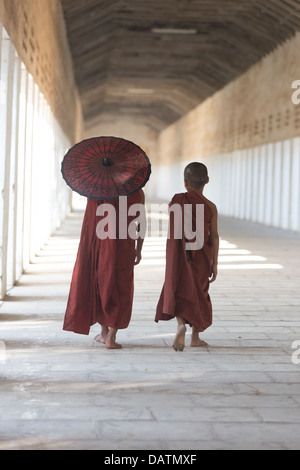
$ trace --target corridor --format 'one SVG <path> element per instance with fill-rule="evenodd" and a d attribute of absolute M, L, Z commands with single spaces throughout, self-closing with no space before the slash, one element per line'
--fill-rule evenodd
<path fill-rule="evenodd" d="M 29 0 L 0 0 L 0 449 L 52 449 L 147 450 L 300 449 L 300 267 L 300 8 L 297 0 Z M 89 337 L 61 331 L 83 218 L 83 200 L 67 185 L 62 173 L 63 158 L 77 143 L 96 137 L 114 137 L 135 143 L 151 161 L 151 178 L 148 159 L 144 181 L 136 177 L 134 154 L 122 155 L 118 147 L 108 146 L 122 161 L 115 174 L 119 183 L 113 187 L 130 192 L 124 182 L 127 174 L 123 165 L 127 157 L 135 179 L 145 191 L 149 219 L 157 229 L 147 234 L 141 266 L 136 267 L 134 309 L 129 329 L 117 333 L 123 349 L 110 351 L 93 340 L 100 327 L 95 325 Z M 165 274 L 165 225 L 157 226 L 158 214 L 154 209 L 155 202 L 165 208 L 175 194 L 185 192 L 183 171 L 190 162 L 203 163 L 209 171 L 203 195 L 216 204 L 220 217 L 221 250 L 218 280 L 211 287 L 215 323 L 202 336 L 209 346 L 199 349 L 190 347 L 188 337 L 185 351 L 177 354 L 172 348 L 176 322 L 157 324 L 153 321 Z M 110 172 L 110 159 L 98 148 L 94 154 Z M 94 190 L 102 182 L 98 165 L 91 183 Z M 68 166 L 73 177 L 77 169 L 87 176 L 78 160 Z M 86 158 L 86 145 L 81 157 Z"/>
<path fill-rule="evenodd" d="M 152 237 L 146 240 L 142 264 L 136 268 L 136 291 L 132 322 L 128 330 L 119 333 L 119 340 L 123 345 L 123 350 L 109 351 L 92 339 L 99 330 L 95 325 L 89 337 L 62 332 L 63 317 L 81 226 L 82 212 L 70 213 L 60 229 L 51 236 L 0 308 L 1 333 L 0 380 L 1 390 L 0 419 L 0 449 L 53 449 L 150 450 L 299 449 L 300 397 L 300 351 L 299 290 L 299 275 L 300 235 L 278 229 L 222 217 L 220 223 L 221 242 L 219 279 L 211 289 L 214 308 L 214 325 L 202 335 L 209 347 L 197 350 L 190 348 L 188 342 L 184 353 L 176 353 L 171 347 L 175 329 L 175 322 L 157 324 L 153 320 L 164 274 L 165 239 Z M 298 340 L 298 348 L 291 347 Z"/>

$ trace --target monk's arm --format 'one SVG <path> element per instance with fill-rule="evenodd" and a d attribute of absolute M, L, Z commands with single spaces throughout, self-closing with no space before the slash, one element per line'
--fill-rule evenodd
<path fill-rule="evenodd" d="M 142 233 L 138 239 L 137 238 L 136 245 L 136 256 L 135 265 L 138 265 L 140 262 L 142 258 L 142 250 L 144 242 L 144 235 L 142 236 L 141 237 Z M 145 195 L 143 191 L 142 190 L 140 191 L 141 197 L 140 205 L 141 203 L 143 207 L 142 210 L 142 214 L 141 212 L 140 217 L 143 217 L 145 230 L 146 232 L 146 216 L 145 199 Z"/>
<path fill-rule="evenodd" d="M 213 249 L 213 257 L 212 270 L 210 282 L 214 282 L 216 280 L 218 273 L 218 266 L 219 244 L 218 223 L 218 212 L 216 206 L 213 211 L 213 218 L 212 216 L 210 231 L 211 241 Z"/>
<path fill-rule="evenodd" d="M 138 265 L 140 262 L 142 258 L 142 251 L 144 240 L 145 239 L 140 238 L 137 240 L 136 251 L 136 256 L 135 265 Z"/>

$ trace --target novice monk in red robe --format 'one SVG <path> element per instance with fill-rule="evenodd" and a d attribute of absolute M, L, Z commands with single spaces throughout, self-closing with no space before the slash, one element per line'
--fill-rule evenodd
<path fill-rule="evenodd" d="M 134 266 L 140 263 L 142 255 L 143 235 L 136 240 L 128 235 L 128 227 L 133 224 L 138 215 L 128 217 L 128 210 L 135 204 L 141 204 L 144 208 L 145 199 L 143 190 L 127 198 L 126 214 L 122 214 L 122 220 L 126 221 L 126 227 L 119 228 L 119 215 L 120 201 L 106 201 L 88 200 L 83 223 L 77 258 L 73 273 L 63 329 L 88 336 L 92 324 L 99 323 L 102 328 L 101 334 L 96 336 L 95 340 L 104 344 L 109 349 L 118 349 L 123 347 L 116 342 L 116 335 L 118 330 L 127 328 L 131 319 L 134 288 Z M 109 205 L 112 210 L 116 215 L 115 219 L 116 223 L 114 228 L 116 236 L 100 239 L 96 232 L 99 222 L 104 219 L 96 215 L 99 206 L 105 203 Z M 122 236 L 119 235 L 122 229 Z"/>
<path fill-rule="evenodd" d="M 167 245 L 165 282 L 157 308 L 155 322 L 166 321 L 176 317 L 177 319 L 178 327 L 173 346 L 176 351 L 183 351 L 185 344 L 186 324 L 192 325 L 191 347 L 206 346 L 205 342 L 200 339 L 199 334 L 212 325 L 212 307 L 209 292 L 209 284 L 216 280 L 217 275 L 219 244 L 218 225 L 218 214 L 216 206 L 202 195 L 204 187 L 209 181 L 207 169 L 202 163 L 192 163 L 186 167 L 184 174 L 185 186 L 188 193 L 176 194 L 169 205 L 170 211 L 170 227 Z M 190 244 L 182 227 L 182 238 L 175 237 L 174 233 L 176 222 L 171 211 L 175 204 L 180 206 L 183 214 L 186 205 L 192 206 L 192 219 L 194 229 L 196 224 L 197 205 L 204 205 L 204 220 L 202 224 L 203 236 L 203 245 L 195 248 L 195 244 Z M 180 224 L 185 225 L 182 218 Z"/>

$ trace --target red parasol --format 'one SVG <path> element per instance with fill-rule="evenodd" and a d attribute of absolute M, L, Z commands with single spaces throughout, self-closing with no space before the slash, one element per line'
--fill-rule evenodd
<path fill-rule="evenodd" d="M 62 165 L 62 174 L 67 184 L 76 192 L 91 199 L 104 200 L 112 200 L 117 199 L 121 196 L 128 196 L 137 192 L 146 185 L 150 177 L 151 171 L 151 165 L 149 159 L 143 150 L 135 144 L 125 139 L 113 137 L 99 137 L 82 141 L 71 148 L 65 156 Z"/>

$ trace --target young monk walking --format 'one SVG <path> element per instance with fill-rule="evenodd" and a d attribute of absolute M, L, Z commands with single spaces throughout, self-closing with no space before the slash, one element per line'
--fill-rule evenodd
<path fill-rule="evenodd" d="M 131 206 L 139 204 L 144 208 L 145 200 L 144 192 L 141 190 L 133 195 L 126 198 L 126 214 L 122 214 L 122 220 L 126 222 L 126 226 L 122 228 L 122 236 L 120 236 L 120 200 L 110 201 L 100 201 L 88 199 L 86 210 L 83 222 L 77 258 L 73 273 L 63 329 L 85 335 L 89 334 L 91 326 L 98 322 L 101 326 L 101 333 L 95 337 L 96 341 L 105 344 L 107 349 L 119 349 L 123 347 L 116 342 L 116 336 L 119 329 L 126 329 L 129 325 L 131 319 L 134 289 L 134 266 L 140 263 L 142 255 L 143 236 L 139 236 L 136 240 L 128 234 L 128 227 L 135 223 L 136 217 L 127 215 Z M 98 207 L 103 203 L 108 204 L 115 210 L 115 216 L 116 227 L 114 227 L 116 236 L 100 239 L 97 234 L 97 227 L 102 218 L 96 215 Z M 127 229 L 127 234 L 123 235 Z"/>
<path fill-rule="evenodd" d="M 184 173 L 184 181 L 187 192 L 175 195 L 170 204 L 170 226 L 167 244 L 165 281 L 157 308 L 155 322 L 167 321 L 176 317 L 178 325 L 177 332 L 174 340 L 173 347 L 176 351 L 183 351 L 185 346 L 186 324 L 192 326 L 191 347 L 197 347 L 206 346 L 205 342 L 200 339 L 199 334 L 212 325 L 212 306 L 209 294 L 209 285 L 216 280 L 218 272 L 219 239 L 218 230 L 218 212 L 216 206 L 203 195 L 204 186 L 209 182 L 207 169 L 205 165 L 196 162 L 188 165 Z M 175 237 L 176 222 L 172 210 L 175 205 L 180 205 L 183 215 L 187 206 L 192 207 L 192 215 L 193 229 L 197 224 L 197 205 L 204 205 L 204 221 L 202 221 L 202 227 L 204 234 L 203 245 L 198 247 L 189 241 L 182 227 L 182 238 Z"/>

